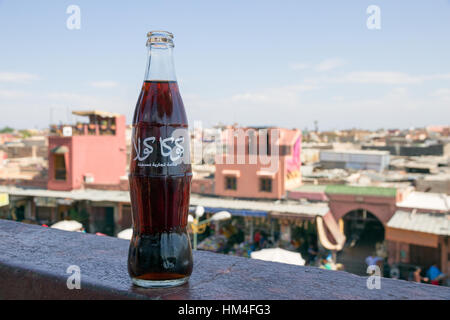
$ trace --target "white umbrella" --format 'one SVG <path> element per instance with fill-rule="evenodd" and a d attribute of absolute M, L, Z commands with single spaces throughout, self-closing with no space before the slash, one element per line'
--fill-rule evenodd
<path fill-rule="evenodd" d="M 83 225 L 80 223 L 76 221 L 72 220 L 62 220 L 64 221 L 60 221 L 52 225 L 51 228 L 68 231 L 82 231 Z"/>
<path fill-rule="evenodd" d="M 123 230 L 117 234 L 117 237 L 122 239 L 131 240 L 132 236 L 133 230 L 132 228 L 128 228 Z"/>
<path fill-rule="evenodd" d="M 229 212 L 225 211 L 222 211 L 215 213 L 211 218 L 212 221 L 217 221 L 226 220 L 231 218 L 231 214 Z"/>
<path fill-rule="evenodd" d="M 304 266 L 305 262 L 300 253 L 294 252 L 279 248 L 267 248 L 269 249 L 264 249 L 257 251 L 251 252 L 251 258 L 256 259 L 267 261 L 278 262 L 283 263 Z"/>
<path fill-rule="evenodd" d="M 197 206 L 195 210 L 195 214 L 197 218 L 199 218 L 203 216 L 205 211 L 204 207 L 200 206 Z"/>

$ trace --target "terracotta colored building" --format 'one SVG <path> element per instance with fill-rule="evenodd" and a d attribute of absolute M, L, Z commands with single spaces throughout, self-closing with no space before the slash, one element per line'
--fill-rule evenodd
<path fill-rule="evenodd" d="M 347 244 L 340 257 L 348 271 L 362 275 L 366 275 L 364 260 L 367 256 L 376 254 L 388 258 L 388 263 L 393 266 L 404 266 L 398 269 L 403 280 L 408 278 L 410 269 L 416 266 L 421 266 L 424 270 L 434 263 L 445 273 L 450 274 L 450 245 L 449 241 L 450 231 L 450 197 L 444 194 L 419 192 L 412 192 L 408 189 L 403 189 L 369 186 L 328 185 L 310 186 L 306 185 L 290 191 L 287 196 L 291 199 L 308 199 L 312 201 L 327 201 L 334 218 L 339 222 L 341 230 L 347 238 Z M 384 250 L 378 250 L 376 245 L 385 242 Z"/>
<path fill-rule="evenodd" d="M 436 264 L 443 273 L 450 274 L 450 197 L 444 194 L 420 192 L 412 192 L 402 201 L 397 203 L 396 211 L 387 223 L 386 228 L 386 240 L 388 240 L 389 262 L 418 265 L 423 268 L 431 265 Z"/>
<path fill-rule="evenodd" d="M 245 198 L 258 198 L 279 199 L 284 198 L 287 190 L 298 186 L 302 183 L 300 170 L 301 166 L 300 156 L 301 150 L 301 131 L 278 128 L 267 128 L 267 138 L 259 138 L 266 133 L 258 128 L 228 128 L 223 132 L 224 152 L 216 157 L 214 191 L 216 195 Z M 279 133 L 279 138 L 275 140 L 276 129 Z M 263 143 L 268 143 L 264 147 Z"/>
<path fill-rule="evenodd" d="M 89 183 L 105 185 L 120 185 L 120 177 L 126 175 L 126 163 L 127 159 L 125 135 L 125 116 L 101 111 L 87 111 L 85 112 L 72 112 L 76 115 L 89 117 L 89 123 L 78 123 L 73 126 L 66 126 L 52 127 L 52 133 L 49 137 L 48 157 L 49 161 L 48 190 L 69 190 L 78 189 Z"/>

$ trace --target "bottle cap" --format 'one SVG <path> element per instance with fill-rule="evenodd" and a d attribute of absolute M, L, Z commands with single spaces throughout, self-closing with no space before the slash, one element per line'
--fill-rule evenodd
<path fill-rule="evenodd" d="M 147 46 L 151 44 L 159 43 L 161 44 L 168 43 L 173 44 L 172 38 L 173 39 L 174 38 L 173 34 L 167 31 L 157 30 L 155 31 L 151 31 L 147 33 L 148 40 L 147 41 Z"/>

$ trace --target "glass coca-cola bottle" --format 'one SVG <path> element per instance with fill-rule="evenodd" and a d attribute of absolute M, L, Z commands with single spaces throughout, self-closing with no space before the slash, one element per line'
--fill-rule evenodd
<path fill-rule="evenodd" d="M 173 34 L 165 31 L 153 31 L 148 33 L 147 45 L 149 52 L 144 82 L 137 103 L 134 115 L 132 137 L 132 149 L 129 178 L 133 225 L 133 235 L 129 246 L 128 271 L 134 284 L 144 287 L 160 287 L 181 285 L 187 281 L 192 271 L 193 265 L 191 246 L 187 228 L 192 171 L 190 162 L 188 124 L 184 107 L 178 88 L 173 61 Z"/>

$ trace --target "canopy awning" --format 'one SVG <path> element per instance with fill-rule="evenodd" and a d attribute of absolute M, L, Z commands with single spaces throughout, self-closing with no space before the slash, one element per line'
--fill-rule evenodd
<path fill-rule="evenodd" d="M 238 209 L 222 208 L 204 207 L 206 213 L 216 213 L 222 211 L 228 211 L 233 216 L 246 216 L 261 217 L 265 217 L 269 214 L 268 213 L 267 211 L 254 210 Z M 195 207 L 191 207 L 190 210 L 191 213 L 195 212 Z"/>
<path fill-rule="evenodd" d="M 73 111 L 72 114 L 80 116 L 92 116 L 90 115 L 99 116 L 105 118 L 114 118 L 118 116 L 119 114 L 103 111 L 95 110 L 91 110 L 89 111 Z"/>
<path fill-rule="evenodd" d="M 417 212 L 417 210 L 407 211 L 398 209 L 388 222 L 386 228 L 385 239 L 391 241 L 407 243 L 422 246 L 435 248 L 439 248 L 439 238 L 442 237 L 450 236 L 450 214 L 446 213 L 421 212 Z"/>
<path fill-rule="evenodd" d="M 305 214 L 297 213 L 283 212 L 271 211 L 269 215 L 271 218 L 282 219 L 292 219 L 305 220 L 309 221 L 314 220 L 316 216 L 314 215 Z"/>
<path fill-rule="evenodd" d="M 321 244 L 328 250 L 335 250 L 339 251 L 343 249 L 346 239 L 345 235 L 340 231 L 339 226 L 335 220 L 331 212 L 330 212 L 322 217 L 318 215 L 316 219 L 317 226 L 317 230 Z M 334 238 L 333 241 L 329 239 L 328 234 L 330 234 Z"/>
<path fill-rule="evenodd" d="M 193 206 L 202 206 L 210 209 L 210 212 L 216 212 L 224 210 L 229 211 L 232 215 L 251 216 L 263 216 L 272 215 L 276 218 L 282 215 L 292 215 L 299 218 L 314 219 L 316 215 L 323 216 L 329 212 L 329 206 L 325 203 L 302 204 L 297 201 L 267 200 L 256 200 L 229 198 L 209 196 L 200 196 L 196 194 L 191 194 L 190 203 Z"/>
<path fill-rule="evenodd" d="M 50 151 L 54 154 L 64 154 L 69 152 L 69 148 L 66 146 L 58 146 L 54 148 Z"/>

